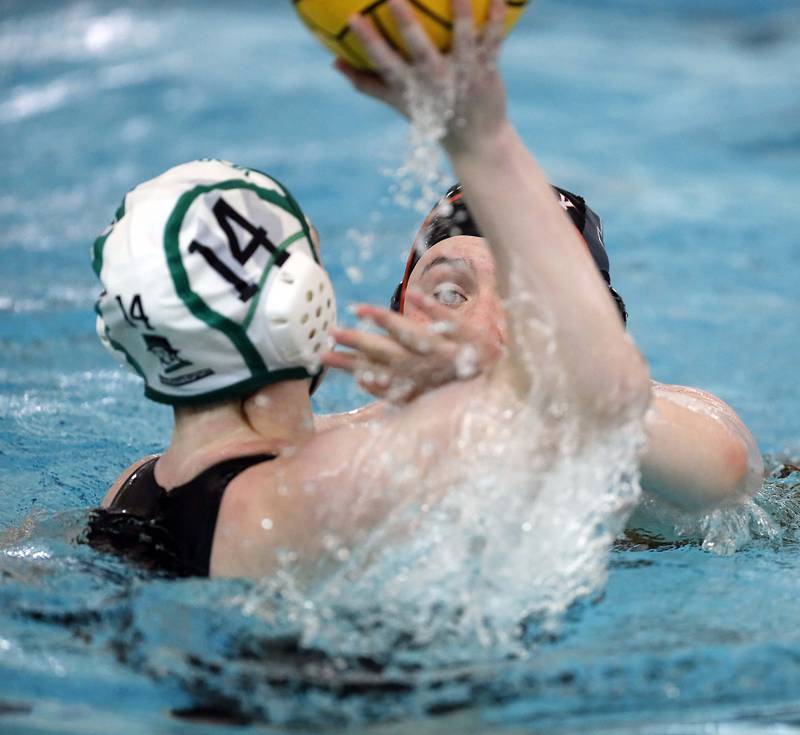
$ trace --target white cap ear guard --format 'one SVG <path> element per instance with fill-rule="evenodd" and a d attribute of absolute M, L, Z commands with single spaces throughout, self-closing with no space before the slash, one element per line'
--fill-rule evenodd
<path fill-rule="evenodd" d="M 145 394 L 154 400 L 175 405 L 211 402 L 248 394 L 267 383 L 320 376 L 320 356 L 328 347 L 328 333 L 335 324 L 336 305 L 332 285 L 313 248 L 308 221 L 289 192 L 268 175 L 220 161 L 206 160 L 180 165 L 128 192 L 111 225 L 93 246 L 93 265 L 105 289 L 96 304 L 98 336 L 116 357 L 145 379 Z"/>
<path fill-rule="evenodd" d="M 319 365 L 319 355 L 328 348 L 327 337 L 330 327 L 335 324 L 335 299 L 332 285 L 325 271 L 310 257 L 302 253 L 295 253 L 283 265 L 274 284 L 264 299 L 262 305 L 276 352 L 287 364 L 297 362 L 307 365 Z"/>

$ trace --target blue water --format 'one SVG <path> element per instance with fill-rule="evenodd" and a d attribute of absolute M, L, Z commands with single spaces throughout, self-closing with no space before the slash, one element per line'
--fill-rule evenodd
<path fill-rule="evenodd" d="M 393 639 L 361 661 L 331 648 L 302 649 L 294 621 L 251 614 L 252 586 L 240 582 L 158 581 L 75 544 L 85 513 L 127 463 L 163 446 L 171 421 L 167 409 L 143 402 L 136 380 L 115 369 L 93 334 L 94 281 L 87 250 L 128 188 L 178 162 L 214 155 L 269 171 L 289 185 L 323 235 L 323 253 L 341 299 L 386 302 L 398 277 L 418 215 L 393 204 L 386 170 L 396 169 L 405 155 L 405 127 L 392 114 L 351 92 L 284 2 L 14 2 L 0 2 L 0 470 L 0 732 L 241 732 L 177 715 L 199 707 L 247 720 L 253 730 L 276 732 L 289 723 L 316 731 L 349 726 L 368 731 L 598 733 L 800 732 L 800 556 L 793 531 L 799 516 L 794 505 L 772 503 L 786 536 L 771 543 L 755 541 L 727 558 L 707 554 L 694 545 L 660 551 L 614 550 L 605 593 L 573 608 L 558 633 L 535 635 L 525 660 L 500 660 L 475 642 L 461 658 L 433 660 Z M 538 1 L 509 40 L 503 63 L 515 122 L 556 183 L 585 195 L 605 221 L 614 279 L 631 312 L 630 329 L 658 380 L 706 387 L 732 404 L 751 427 L 771 468 L 800 459 L 800 339 L 800 96 L 800 8 L 795 0 Z M 351 408 L 365 399 L 345 380 L 332 378 L 315 399 L 323 412 Z M 765 494 L 780 499 L 800 490 L 800 473 L 768 479 Z"/>

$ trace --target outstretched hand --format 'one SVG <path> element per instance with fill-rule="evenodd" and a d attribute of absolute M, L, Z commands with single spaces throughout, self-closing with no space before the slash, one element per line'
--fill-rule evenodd
<path fill-rule="evenodd" d="M 415 101 L 422 97 L 446 103 L 443 108 L 445 131 L 443 145 L 451 152 L 465 148 L 500 129 L 506 118 L 505 89 L 496 67 L 505 29 L 505 1 L 492 0 L 488 22 L 479 33 L 474 20 L 471 0 L 452 0 L 453 18 L 453 44 L 450 54 L 444 54 L 438 50 L 416 18 L 407 0 L 389 0 L 388 5 L 409 53 L 410 61 L 393 49 L 370 20 L 358 14 L 349 19 L 350 28 L 360 41 L 377 71 L 367 72 L 355 69 L 342 60 L 335 61 L 335 67 L 348 78 L 357 90 L 383 101 L 411 119 Z"/>
<path fill-rule="evenodd" d="M 388 6 L 407 50 L 408 59 L 392 46 L 369 19 L 357 13 L 349 19 L 350 28 L 361 43 L 376 72 L 360 71 L 337 59 L 335 66 L 360 92 L 381 100 L 413 121 L 419 108 L 436 114 L 443 133 L 442 143 L 450 154 L 471 154 L 501 131 L 507 122 L 505 89 L 497 69 L 497 60 L 505 32 L 505 0 L 491 0 L 488 22 L 478 31 L 470 0 L 451 0 L 453 15 L 452 50 L 448 53 L 440 53 L 417 19 L 407 0 L 389 0 Z M 333 335 L 339 345 L 351 348 L 352 352 L 330 352 L 322 359 L 326 365 L 350 372 L 364 389 L 375 397 L 397 402 L 406 402 L 425 392 L 451 381 L 472 378 L 495 363 L 502 347 L 480 334 L 465 320 L 451 321 L 452 311 L 432 299 L 409 291 L 407 297 L 430 320 L 424 324 L 379 307 L 360 305 L 356 310 L 360 318 L 371 321 L 385 331 L 381 334 L 356 330 L 336 330 Z"/>
<path fill-rule="evenodd" d="M 369 305 L 358 305 L 355 312 L 361 319 L 370 321 L 384 330 L 383 334 L 351 329 L 335 329 L 332 334 L 338 345 L 350 348 L 350 352 L 330 352 L 322 356 L 322 364 L 351 373 L 363 389 L 375 397 L 397 403 L 407 402 L 422 394 L 452 381 L 471 379 L 491 367 L 500 355 L 501 344 L 488 340 L 466 321 L 454 322 L 449 309 L 431 298 L 410 289 L 405 298 L 427 317 L 429 321 L 421 322 L 387 309 Z"/>

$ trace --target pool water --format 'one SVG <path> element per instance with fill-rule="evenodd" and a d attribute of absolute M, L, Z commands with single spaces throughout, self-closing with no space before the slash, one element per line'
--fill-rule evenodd
<path fill-rule="evenodd" d="M 162 449 L 171 422 L 167 408 L 144 404 L 136 379 L 114 368 L 94 335 L 93 302 L 97 292 L 88 246 L 110 219 L 124 191 L 176 163 L 212 155 L 266 170 L 288 184 L 321 231 L 324 256 L 343 305 L 355 299 L 386 303 L 398 278 L 419 214 L 398 205 L 391 191 L 407 151 L 405 126 L 389 112 L 351 92 L 285 2 L 136 2 L 0 2 L 0 259 L 0 732 L 278 732 L 288 728 L 377 732 L 800 733 L 800 555 L 797 539 L 800 448 L 800 339 L 800 175 L 800 8 L 794 0 L 679 0 L 537 1 L 509 40 L 503 61 L 513 120 L 557 184 L 581 193 L 603 217 L 615 284 L 629 305 L 631 331 L 658 380 L 707 388 L 732 404 L 755 434 L 771 471 L 760 502 L 783 529 L 764 540 L 717 519 L 739 550 L 723 557 L 692 544 L 655 551 L 621 546 L 610 553 L 607 585 L 573 606 L 558 627 L 530 630 L 526 657 L 507 658 L 478 640 L 461 641 L 460 652 L 409 645 L 401 634 L 374 635 L 380 616 L 340 623 L 378 643 L 361 655 L 306 636 L 297 620 L 277 614 L 259 588 L 246 582 L 158 579 L 76 544 L 87 513 L 121 469 L 141 455 Z M 344 379 L 331 375 L 314 400 L 320 411 L 348 410 L 366 399 Z"/>

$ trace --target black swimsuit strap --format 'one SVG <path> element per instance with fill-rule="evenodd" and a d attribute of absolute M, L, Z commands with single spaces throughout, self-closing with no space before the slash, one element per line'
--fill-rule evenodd
<path fill-rule="evenodd" d="M 187 483 L 167 491 L 157 483 L 154 472 L 158 457 L 154 457 L 141 465 L 127 478 L 106 511 L 97 513 L 89 541 L 100 539 L 100 525 L 107 525 L 110 532 L 115 523 L 112 517 L 138 519 L 156 533 L 152 537 L 159 540 L 153 545 L 159 559 L 173 558 L 176 562 L 167 570 L 182 575 L 208 576 L 213 541 L 220 507 L 226 489 L 236 476 L 255 464 L 275 459 L 277 455 L 260 454 L 226 460 L 206 469 Z M 147 562 L 143 559 L 139 543 L 133 555 L 137 560 Z M 111 543 L 117 551 L 125 553 L 126 549 Z M 119 539 L 131 537 L 116 533 Z"/>
<path fill-rule="evenodd" d="M 274 459 L 277 455 L 265 454 L 227 460 L 208 468 L 191 481 L 162 493 L 159 515 L 175 540 L 181 557 L 195 573 L 204 576 L 208 575 L 213 542 L 220 506 L 227 487 L 238 475 L 253 465 Z"/>
<path fill-rule="evenodd" d="M 121 486 L 107 508 L 141 517 L 151 517 L 157 512 L 157 502 L 164 489 L 156 482 L 154 474 L 155 464 L 161 456 L 155 456 L 143 463 L 132 472 Z"/>

